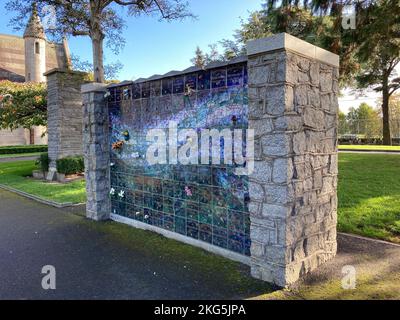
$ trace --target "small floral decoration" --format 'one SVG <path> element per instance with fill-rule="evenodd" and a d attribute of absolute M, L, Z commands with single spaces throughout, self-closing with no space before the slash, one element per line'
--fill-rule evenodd
<path fill-rule="evenodd" d="M 118 194 L 118 197 L 122 199 L 122 197 L 123 199 L 125 195 L 125 191 L 121 190 Z"/>
<path fill-rule="evenodd" d="M 115 150 L 121 150 L 124 144 L 124 141 L 118 141 L 112 144 L 112 149 Z"/>
<path fill-rule="evenodd" d="M 194 92 L 194 90 L 190 87 L 189 83 L 187 86 L 186 84 L 186 89 L 184 95 L 187 96 L 191 96 Z"/>
<path fill-rule="evenodd" d="M 110 195 L 113 195 L 111 196 L 115 195 L 115 190 L 116 189 L 112 188 L 110 190 Z"/>
<path fill-rule="evenodd" d="M 185 186 L 185 192 L 187 196 L 191 197 L 193 194 L 191 189 L 189 188 L 191 187 Z"/>
<path fill-rule="evenodd" d="M 124 137 L 125 141 L 129 141 L 130 139 L 130 135 L 128 130 L 126 130 L 122 132 L 122 134 Z"/>

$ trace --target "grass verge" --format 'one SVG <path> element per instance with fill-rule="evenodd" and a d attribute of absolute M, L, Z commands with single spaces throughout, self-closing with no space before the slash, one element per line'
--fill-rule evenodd
<path fill-rule="evenodd" d="M 0 184 L 2 184 L 48 200 L 54 201 L 60 203 L 82 203 L 86 201 L 85 186 L 85 181 L 81 180 L 72 182 L 67 184 L 63 184 L 52 182 L 48 182 L 37 180 L 30 178 L 33 170 L 37 169 L 34 161 L 19 161 L 17 162 L 12 162 L 0 163 Z"/>
<path fill-rule="evenodd" d="M 339 200 L 338 229 L 343 232 L 358 234 L 364 236 L 400 243 L 400 156 L 387 154 L 340 154 L 339 159 L 339 175 L 338 194 Z"/>

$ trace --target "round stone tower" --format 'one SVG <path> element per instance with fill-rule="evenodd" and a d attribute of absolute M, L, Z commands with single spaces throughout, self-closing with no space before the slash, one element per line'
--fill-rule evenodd
<path fill-rule="evenodd" d="M 44 74 L 46 71 L 46 42 L 47 44 L 45 33 L 39 16 L 37 10 L 35 3 L 33 6 L 32 14 L 29 20 L 28 24 L 24 33 L 25 47 L 25 82 L 45 82 L 46 80 Z"/>

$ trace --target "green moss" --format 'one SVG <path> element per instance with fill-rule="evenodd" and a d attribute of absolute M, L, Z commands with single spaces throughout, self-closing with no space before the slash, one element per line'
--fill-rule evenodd
<path fill-rule="evenodd" d="M 265 282 L 252 278 L 250 274 L 250 268 L 240 263 L 235 262 L 193 246 L 184 244 L 175 240 L 169 239 L 155 233 L 133 228 L 129 226 L 114 222 L 98 223 L 93 223 L 86 221 L 90 227 L 102 232 L 106 240 L 128 248 L 150 258 L 155 256 L 160 257 L 169 263 L 180 267 L 184 266 L 194 274 L 201 275 L 202 281 L 223 284 L 227 292 L 233 293 L 241 298 L 247 298 L 259 294 L 273 292 L 272 286 Z"/>

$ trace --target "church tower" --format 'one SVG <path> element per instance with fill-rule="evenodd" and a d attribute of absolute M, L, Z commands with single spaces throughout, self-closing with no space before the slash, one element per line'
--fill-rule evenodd
<path fill-rule="evenodd" d="M 47 44 L 45 33 L 39 16 L 37 10 L 36 4 L 33 5 L 32 15 L 29 20 L 28 24 L 24 33 L 25 51 L 25 82 L 45 82 L 46 80 L 44 74 L 46 71 L 46 42 Z"/>

